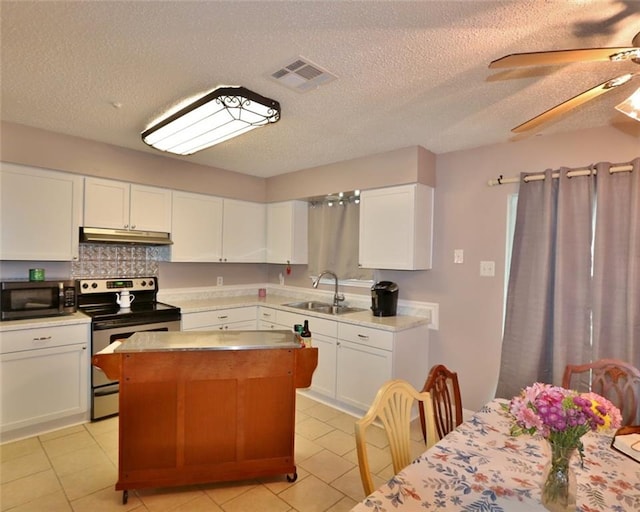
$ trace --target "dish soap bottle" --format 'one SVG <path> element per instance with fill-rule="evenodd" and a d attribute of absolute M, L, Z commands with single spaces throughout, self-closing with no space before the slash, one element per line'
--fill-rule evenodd
<path fill-rule="evenodd" d="M 312 347 L 312 338 L 311 333 L 309 329 L 309 325 L 308 320 L 304 320 L 304 324 L 302 330 L 300 334 L 301 340 L 302 345 L 305 347 Z"/>

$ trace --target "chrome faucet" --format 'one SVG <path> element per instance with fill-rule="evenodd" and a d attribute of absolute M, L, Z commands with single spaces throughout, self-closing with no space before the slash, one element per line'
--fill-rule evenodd
<path fill-rule="evenodd" d="M 333 307 L 338 307 L 340 302 L 345 300 L 344 295 L 338 293 L 338 278 L 335 273 L 328 270 L 324 270 L 326 271 L 322 271 L 312 283 L 313 288 L 317 288 L 320 282 L 321 278 L 325 275 L 329 275 L 333 277 L 335 282 L 335 286 L 333 302 Z"/>

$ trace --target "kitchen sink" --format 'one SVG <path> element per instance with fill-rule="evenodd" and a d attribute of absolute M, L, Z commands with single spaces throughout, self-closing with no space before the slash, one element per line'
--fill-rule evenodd
<path fill-rule="evenodd" d="M 337 315 L 356 312 L 365 311 L 365 309 L 346 306 L 333 306 L 332 304 L 313 301 L 304 301 L 298 302 L 284 304 L 284 306 L 305 310 L 321 313 Z"/>

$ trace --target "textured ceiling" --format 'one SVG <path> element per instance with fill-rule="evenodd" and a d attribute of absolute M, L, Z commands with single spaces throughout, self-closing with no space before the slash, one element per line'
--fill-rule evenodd
<path fill-rule="evenodd" d="M 640 0 L 386 1 L 113 1 L 61 2 L 1 1 L 2 119 L 160 155 L 140 141 L 140 133 L 165 110 L 189 97 L 223 85 L 241 85 L 281 103 L 282 115 L 280 122 L 182 159 L 257 176 L 270 176 L 414 145 L 441 153 L 514 140 L 509 129 L 582 91 L 625 72 L 640 71 L 634 63 L 591 62 L 513 71 L 488 70 L 489 62 L 508 53 L 603 46 L 630 46 L 633 36 L 640 31 Z M 549 134 L 597 126 L 638 124 L 614 110 L 614 106 L 633 92 L 633 85 L 606 94 L 537 132 Z M 271 80 L 268 75 L 297 56 L 303 56 L 338 76 L 337 80 L 305 93 L 294 92 Z"/>

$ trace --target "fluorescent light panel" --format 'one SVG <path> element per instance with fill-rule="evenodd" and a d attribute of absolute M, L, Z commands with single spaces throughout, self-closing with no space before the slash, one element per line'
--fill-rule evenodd
<path fill-rule="evenodd" d="M 159 150 L 182 155 L 189 155 L 257 128 L 278 121 L 280 117 L 280 106 L 278 102 L 262 96 L 243 87 L 222 87 L 211 92 L 175 113 L 156 123 L 141 134 L 142 138 L 145 143 Z"/>

